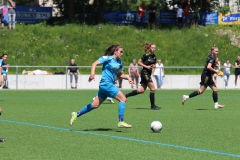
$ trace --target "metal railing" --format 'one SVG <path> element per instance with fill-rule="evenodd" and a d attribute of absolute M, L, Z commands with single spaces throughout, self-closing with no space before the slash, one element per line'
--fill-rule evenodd
<path fill-rule="evenodd" d="M 64 68 L 66 73 L 65 72 L 66 78 L 66 90 L 67 88 L 67 78 L 68 74 L 67 73 L 69 68 L 75 68 L 77 67 L 78 69 L 85 68 L 91 68 L 91 66 L 8 66 L 8 68 L 15 68 L 16 70 L 16 89 L 18 89 L 18 82 L 19 68 Z M 162 68 L 169 69 L 181 69 L 179 68 L 184 69 L 184 68 L 187 69 L 202 69 L 205 67 L 203 66 L 165 66 Z M 102 66 L 96 66 L 96 68 L 102 68 Z M 129 68 L 129 66 L 125 66 L 122 68 Z M 233 66 L 233 67 L 230 68 L 240 68 L 240 67 L 238 67 Z M 143 68 L 139 66 L 138 66 L 138 68 Z M 221 68 L 224 68 L 222 65 Z"/>

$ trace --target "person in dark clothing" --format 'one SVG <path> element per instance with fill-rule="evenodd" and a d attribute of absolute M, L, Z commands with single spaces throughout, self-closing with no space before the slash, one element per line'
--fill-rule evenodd
<path fill-rule="evenodd" d="M 80 73 L 78 69 L 77 64 L 76 64 L 74 59 L 72 59 L 70 65 L 69 64 L 70 67 L 68 69 L 68 73 L 70 76 L 70 85 L 73 90 L 75 88 L 76 90 L 78 83 L 78 75 L 80 75 Z M 73 79 L 73 75 L 75 79 L 75 87 L 73 87 L 72 83 Z M 75 66 L 77 67 L 74 67 Z"/>
<path fill-rule="evenodd" d="M 150 30 L 155 29 L 156 17 L 156 9 L 157 9 L 154 2 L 152 2 L 149 8 L 149 26 Z"/>
<path fill-rule="evenodd" d="M 212 89 L 212 96 L 214 103 L 214 108 L 217 109 L 222 108 L 226 105 L 222 105 L 218 104 L 218 95 L 217 91 L 218 91 L 217 87 L 213 80 L 212 75 L 219 72 L 219 69 L 216 68 L 216 60 L 218 53 L 218 48 L 215 46 L 214 45 L 211 49 L 211 54 L 209 54 L 206 60 L 205 66 L 203 71 L 201 75 L 201 78 L 200 87 L 198 91 L 195 91 L 188 95 L 183 95 L 182 101 L 182 105 L 184 105 L 185 101 L 190 98 L 192 98 L 201 94 L 206 90 L 208 86 Z"/>
<path fill-rule="evenodd" d="M 141 86 L 138 90 L 134 90 L 131 92 L 125 95 L 126 97 L 127 98 L 131 96 L 133 96 L 144 93 L 147 88 L 148 86 L 150 90 L 150 97 L 151 109 L 154 110 L 158 110 L 162 108 L 155 105 L 155 91 L 156 89 L 152 80 L 151 76 L 152 72 L 152 68 L 155 68 L 156 60 L 157 59 L 155 54 L 154 54 L 156 50 L 156 44 L 146 43 L 144 48 L 145 52 L 148 51 L 148 53 L 143 55 L 138 61 L 138 65 L 143 67 L 140 74 L 141 78 L 141 83 L 140 81 Z"/>

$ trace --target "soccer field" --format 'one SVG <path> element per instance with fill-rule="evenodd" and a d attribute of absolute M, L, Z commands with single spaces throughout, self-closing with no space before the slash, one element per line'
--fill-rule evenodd
<path fill-rule="evenodd" d="M 0 119 L 0 136 L 8 139 L 0 145 L 0 159 L 5 160 L 26 159 L 24 160 L 46 159 L 55 160 L 78 159 L 85 160 L 89 159 L 108 160 L 149 160 L 154 159 L 173 160 L 177 159 L 190 160 L 194 159 L 205 160 L 240 159 L 240 105 L 239 90 L 219 90 L 219 104 L 226 104 L 225 108 L 216 110 L 213 108 L 212 93 L 209 89 L 203 94 L 192 99 L 187 100 L 183 107 L 181 101 L 182 95 L 192 92 L 192 90 L 156 90 L 156 104 L 162 106 L 162 110 L 150 110 L 149 99 L 149 90 L 143 94 L 128 98 L 125 114 L 125 121 L 134 126 L 129 129 L 117 128 L 118 118 L 118 104 L 116 99 L 114 105 L 106 100 L 99 108 L 88 113 L 77 119 L 73 126 L 68 125 L 72 111 L 77 111 L 87 104 L 92 102 L 92 98 L 96 95 L 97 90 L 60 90 L 48 91 L 44 90 L 32 91 L 23 90 L 19 91 L 13 90 L 1 90 L 0 106 L 3 108 L 3 113 Z M 153 133 L 150 129 L 150 123 L 154 120 L 158 120 L 162 122 L 163 128 L 160 133 Z M 131 90 L 122 90 L 125 94 Z"/>

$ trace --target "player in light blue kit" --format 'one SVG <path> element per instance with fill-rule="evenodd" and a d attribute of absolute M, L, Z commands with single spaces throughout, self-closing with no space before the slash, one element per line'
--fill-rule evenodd
<path fill-rule="evenodd" d="M 95 79 L 94 78 L 96 66 L 99 64 L 103 64 L 102 71 L 102 77 L 99 86 L 99 91 L 96 97 L 92 103 L 85 106 L 80 110 L 77 112 L 72 112 L 72 116 L 70 121 L 70 125 L 72 125 L 75 120 L 79 117 L 88 112 L 99 107 L 107 97 L 113 97 L 119 100 L 118 110 L 119 116 L 119 120 L 118 127 L 125 128 L 129 128 L 133 125 L 130 125 L 124 122 L 124 115 L 126 103 L 126 98 L 124 94 L 116 87 L 114 83 L 116 75 L 124 79 L 128 80 L 130 84 L 134 83 L 131 78 L 127 76 L 122 72 L 123 64 L 121 60 L 119 59 L 122 57 L 123 53 L 123 47 L 119 45 L 111 45 L 105 52 L 105 54 L 93 63 L 91 69 L 91 74 L 89 78 L 89 82 L 90 82 Z"/>

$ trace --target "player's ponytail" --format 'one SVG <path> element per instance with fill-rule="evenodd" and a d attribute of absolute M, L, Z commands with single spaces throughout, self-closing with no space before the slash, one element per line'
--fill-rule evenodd
<path fill-rule="evenodd" d="M 151 44 L 152 43 L 146 42 L 144 48 L 144 50 L 145 52 L 150 49 Z"/>
<path fill-rule="evenodd" d="M 145 53 L 146 51 L 150 50 L 151 46 L 154 45 L 155 45 L 155 44 L 147 42 L 146 41 L 144 48 Z"/>
<path fill-rule="evenodd" d="M 118 45 L 113 45 L 109 47 L 105 52 L 103 56 L 110 56 L 114 55 L 114 52 L 120 48 L 122 48 L 122 46 Z"/>

